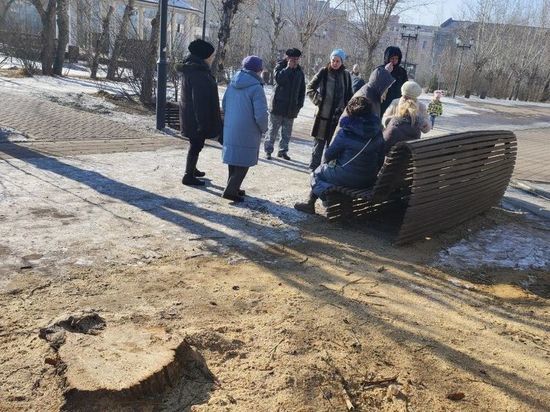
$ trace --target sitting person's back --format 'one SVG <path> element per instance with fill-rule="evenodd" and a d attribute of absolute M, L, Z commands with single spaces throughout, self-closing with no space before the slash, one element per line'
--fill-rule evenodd
<path fill-rule="evenodd" d="M 315 213 L 315 203 L 317 198 L 325 199 L 325 193 L 334 186 L 343 186 L 355 188 L 369 188 L 376 182 L 377 174 L 384 161 L 384 144 L 379 117 L 373 113 L 373 105 L 368 99 L 362 96 L 358 96 L 351 99 L 346 108 L 347 115 L 340 118 L 340 128 L 329 147 L 325 151 L 325 163 L 320 166 L 312 173 L 311 190 L 308 201 L 304 203 L 296 203 L 294 208 L 307 213 Z"/>
<path fill-rule="evenodd" d="M 416 83 L 412 81 L 407 81 L 402 87 L 402 97 L 393 101 L 384 114 L 382 121 L 385 127 L 383 134 L 385 143 L 385 153 L 387 154 L 396 143 L 403 141 L 420 139 L 422 133 L 426 133 L 431 130 L 430 122 L 425 105 L 417 100 L 422 91 L 420 86 Z"/>

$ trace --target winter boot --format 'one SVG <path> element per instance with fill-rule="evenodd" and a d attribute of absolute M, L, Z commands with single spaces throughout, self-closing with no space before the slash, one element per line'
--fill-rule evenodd
<path fill-rule="evenodd" d="M 318 197 L 312 192 L 311 192 L 309 196 L 309 197 L 308 201 L 303 203 L 299 202 L 300 203 L 295 203 L 294 207 L 295 209 L 305 213 L 311 214 L 315 214 L 315 203 Z"/>

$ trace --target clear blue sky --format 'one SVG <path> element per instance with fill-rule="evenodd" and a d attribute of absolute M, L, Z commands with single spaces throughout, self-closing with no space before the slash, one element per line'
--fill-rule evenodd
<path fill-rule="evenodd" d="M 465 0 L 433 0 L 431 5 L 419 7 L 415 8 L 404 13 L 400 13 L 400 22 L 415 23 L 425 25 L 438 25 L 450 17 L 457 19 L 462 19 L 465 5 Z"/>

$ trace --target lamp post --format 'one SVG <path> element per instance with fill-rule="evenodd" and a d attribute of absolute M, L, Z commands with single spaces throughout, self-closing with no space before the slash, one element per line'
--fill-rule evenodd
<path fill-rule="evenodd" d="M 405 59 L 403 63 L 407 72 L 408 56 L 409 44 L 411 39 L 417 40 L 418 38 L 418 32 L 421 28 L 420 26 L 410 27 L 406 25 L 402 25 L 402 29 L 401 38 L 403 39 L 407 39 L 406 48 Z"/>
<path fill-rule="evenodd" d="M 167 35 L 167 20 L 168 0 L 159 0 L 160 16 L 160 27 L 159 50 L 159 58 L 157 62 L 157 73 L 158 77 L 157 82 L 156 105 L 156 127 L 159 131 L 165 127 L 165 117 L 166 95 L 167 71 L 166 53 Z"/>
<path fill-rule="evenodd" d="M 459 65 L 454 85 L 452 97 L 454 98 L 455 97 L 459 79 L 461 69 L 463 54 L 465 49 L 469 49 L 473 46 L 474 42 L 471 38 L 468 44 L 464 44 L 461 38 L 457 36 L 456 41 L 456 47 L 461 50 L 460 51 Z"/>
<path fill-rule="evenodd" d="M 206 29 L 206 25 L 207 7 L 207 0 L 204 0 L 203 11 L 202 31 L 202 40 L 205 40 Z"/>

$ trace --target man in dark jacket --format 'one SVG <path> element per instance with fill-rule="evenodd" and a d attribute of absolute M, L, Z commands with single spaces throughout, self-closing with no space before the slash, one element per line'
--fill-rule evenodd
<path fill-rule="evenodd" d="M 204 148 L 205 139 L 218 137 L 222 130 L 222 124 L 219 106 L 219 98 L 217 85 L 215 79 L 211 73 L 210 69 L 214 56 L 214 47 L 208 42 L 198 39 L 189 44 L 188 49 L 190 53 L 177 68 L 182 74 L 181 85 L 181 99 L 179 103 L 181 134 L 189 139 L 190 145 L 187 156 L 185 171 L 182 181 L 183 185 L 200 186 L 205 182 L 196 178 L 204 176 L 203 172 L 198 171 L 196 167 L 200 151 Z"/>
<path fill-rule="evenodd" d="M 401 97 L 401 87 L 408 79 L 407 71 L 402 67 L 400 65 L 402 57 L 402 53 L 399 47 L 389 46 L 384 53 L 384 65 L 378 67 L 384 67 L 391 63 L 393 67 L 391 74 L 395 80 L 394 82 L 388 91 L 386 96 L 381 105 L 381 115 L 383 115 L 388 107 L 394 99 Z"/>
<path fill-rule="evenodd" d="M 277 156 L 289 160 L 291 160 L 287 153 L 292 131 L 293 123 L 304 103 L 305 95 L 305 77 L 301 67 L 298 63 L 301 54 L 300 50 L 294 48 L 286 50 L 286 57 L 278 63 L 274 70 L 274 78 L 275 84 L 271 104 L 271 110 L 269 120 L 269 128 L 266 134 L 264 145 L 264 150 L 266 154 L 266 158 L 269 160 L 274 149 L 274 143 L 281 128 L 281 138 L 279 142 L 279 150 Z"/>

